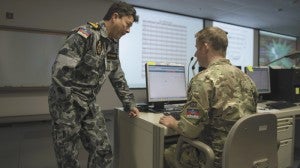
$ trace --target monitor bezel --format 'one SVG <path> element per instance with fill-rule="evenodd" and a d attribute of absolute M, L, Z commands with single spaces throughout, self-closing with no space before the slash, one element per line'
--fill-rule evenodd
<path fill-rule="evenodd" d="M 178 104 L 185 103 L 187 99 L 187 95 L 186 93 L 184 98 L 170 99 L 154 99 L 150 98 L 149 87 L 150 83 L 149 76 L 149 67 L 152 66 L 159 66 L 172 67 L 176 66 L 183 67 L 184 71 L 185 90 L 186 92 L 187 90 L 186 73 L 186 69 L 184 65 L 178 64 L 173 64 L 155 63 L 156 64 L 150 63 L 146 63 L 145 66 L 145 71 L 146 89 L 146 96 L 148 105 L 152 104 L 154 105 L 154 109 L 159 110 L 163 110 L 165 104 Z"/>
<path fill-rule="evenodd" d="M 271 80 L 270 67 L 266 66 L 253 66 L 251 67 L 254 72 L 256 68 L 257 69 L 266 69 L 268 73 L 268 77 L 267 81 L 268 80 L 267 84 L 269 89 L 267 90 L 269 91 L 260 91 L 258 87 L 256 86 L 258 94 L 270 94 L 271 92 Z M 247 74 L 255 84 L 256 85 L 257 85 L 254 80 L 253 80 L 249 74 L 251 71 L 250 72 L 249 67 L 245 67 L 244 71 L 246 75 Z"/>

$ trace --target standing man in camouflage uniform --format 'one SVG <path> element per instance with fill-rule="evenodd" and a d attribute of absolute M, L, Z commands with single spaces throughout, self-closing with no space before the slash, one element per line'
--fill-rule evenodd
<path fill-rule="evenodd" d="M 95 104 L 96 96 L 99 92 L 106 78 L 109 78 L 119 98 L 123 104 L 125 112 L 126 110 L 131 118 L 138 116 L 139 111 L 135 106 L 133 93 L 131 93 L 128 86 L 121 68 L 118 56 L 118 40 L 125 34 L 130 32 L 130 28 L 133 23 L 137 21 L 136 10 L 130 5 L 123 2 L 115 2 L 109 9 L 103 20 L 98 23 L 92 23 L 90 22 L 86 25 L 80 26 L 74 29 L 67 38 L 65 43 L 58 53 L 56 60 L 52 68 L 52 82 L 49 92 L 49 109 L 53 122 L 53 128 L 52 132 L 55 152 L 59 168 L 79 168 L 78 153 L 80 139 L 85 149 L 89 152 L 88 165 L 89 168 L 103 168 L 108 166 L 112 160 L 112 151 L 108 136 L 104 118 L 98 105 Z"/>
<path fill-rule="evenodd" d="M 195 76 L 191 81 L 188 91 L 188 98 L 181 114 L 181 119 L 177 121 L 172 116 L 164 116 L 160 119 L 160 123 L 170 128 L 177 130 L 180 134 L 190 138 L 196 138 L 211 146 L 216 156 L 214 168 L 222 168 L 222 151 L 227 134 L 235 122 L 242 117 L 256 112 L 257 98 L 257 93 L 256 88 L 252 80 L 241 71 L 230 63 L 230 61 L 225 58 L 228 41 L 226 32 L 219 28 L 215 27 L 209 27 L 199 31 L 196 35 L 196 46 L 197 50 L 195 54 L 199 65 L 206 68 Z M 181 155 L 180 161 L 184 168 L 197 168 L 202 167 L 203 160 L 198 158 L 202 156 L 196 149 L 191 146 L 186 146 Z M 175 156 L 175 148 L 174 145 L 165 150 L 165 160 L 168 167 L 173 167 Z"/>

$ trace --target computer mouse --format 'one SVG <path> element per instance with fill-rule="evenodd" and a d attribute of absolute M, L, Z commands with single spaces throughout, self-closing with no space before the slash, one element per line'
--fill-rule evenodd
<path fill-rule="evenodd" d="M 162 113 L 166 116 L 171 115 L 171 113 L 169 112 L 164 112 Z"/>

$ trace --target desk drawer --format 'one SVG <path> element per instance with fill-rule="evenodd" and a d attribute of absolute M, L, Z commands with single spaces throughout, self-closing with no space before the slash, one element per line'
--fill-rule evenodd
<path fill-rule="evenodd" d="M 279 141 L 287 139 L 293 138 L 293 125 L 283 125 L 285 126 L 281 126 L 277 127 L 277 140 Z"/>
<path fill-rule="evenodd" d="M 293 127 L 294 119 L 293 117 L 285 117 L 283 118 L 278 118 L 277 121 L 277 138 L 279 141 L 287 139 L 293 138 L 293 131 L 294 125 Z"/>
<path fill-rule="evenodd" d="M 293 162 L 293 158 L 292 155 L 293 157 L 292 139 L 286 139 L 288 140 L 284 140 L 280 141 L 279 149 L 278 150 L 278 168 L 284 168 L 292 166 Z"/>
<path fill-rule="evenodd" d="M 278 118 L 277 121 L 277 126 L 292 125 L 293 125 L 294 121 L 294 119 L 291 115 L 290 117 Z"/>

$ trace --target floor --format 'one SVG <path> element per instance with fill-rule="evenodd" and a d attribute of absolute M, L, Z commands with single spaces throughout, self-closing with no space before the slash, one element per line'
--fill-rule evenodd
<path fill-rule="evenodd" d="M 293 168 L 300 168 L 300 149 L 296 150 L 295 151 L 295 162 Z"/>
<path fill-rule="evenodd" d="M 39 121 L 37 122 L 32 122 L 13 124 L 5 124 L 0 126 L 0 159 L 1 167 L 6 168 L 57 168 L 55 158 L 50 132 L 50 121 Z M 87 157 L 87 152 L 81 148 L 79 159 L 82 164 L 82 167 L 86 167 Z"/>
<path fill-rule="evenodd" d="M 52 143 L 50 115 L 44 116 L 33 116 L 18 118 L 19 117 L 13 118 L 0 118 L 0 167 L 3 168 L 57 168 L 55 156 L 53 147 Z M 105 118 L 106 124 L 111 141 L 114 142 L 114 115 L 113 111 L 108 110 L 104 110 L 103 113 Z M 79 153 L 79 160 L 82 168 L 87 168 L 88 153 L 81 146 Z M 110 168 L 114 167 L 113 163 Z"/>
<path fill-rule="evenodd" d="M 57 168 L 55 158 L 50 135 L 50 121 L 36 121 L 32 122 L 9 124 L 0 124 L 0 167 L 7 168 Z M 86 167 L 87 158 L 87 154 L 85 150 L 81 148 L 79 159 L 82 165 L 82 168 Z M 300 151 L 296 151 L 297 155 L 294 168 L 300 168 Z"/>

